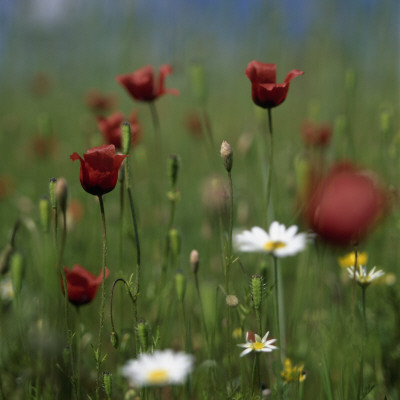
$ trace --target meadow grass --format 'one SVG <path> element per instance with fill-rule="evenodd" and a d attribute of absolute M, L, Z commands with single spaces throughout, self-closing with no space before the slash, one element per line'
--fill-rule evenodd
<path fill-rule="evenodd" d="M 79 165 L 70 161 L 70 155 L 104 143 L 91 112 L 84 104 L 84 94 L 91 88 L 118 95 L 118 108 L 127 114 L 137 108 L 143 137 L 129 154 L 129 175 L 140 240 L 141 262 L 140 292 L 133 303 L 131 296 L 136 277 L 137 245 L 126 190 L 122 226 L 120 216 L 120 181 L 113 191 L 103 196 L 107 228 L 107 265 L 111 274 L 105 282 L 105 315 L 101 354 L 106 356 L 99 370 L 111 374 L 113 399 L 131 398 L 158 399 L 260 399 L 257 375 L 272 399 L 399 399 L 400 393 L 399 367 L 400 303 L 398 276 L 400 222 L 397 205 L 399 137 L 398 54 L 388 51 L 396 48 L 397 38 L 387 39 L 395 29 L 384 25 L 393 4 L 389 1 L 377 8 L 376 23 L 367 33 L 368 15 L 361 16 L 351 42 L 340 35 L 333 37 L 319 25 L 335 26 L 328 4 L 322 11 L 323 23 L 314 22 L 304 40 L 290 40 L 289 35 L 279 30 L 264 47 L 253 25 L 234 50 L 230 42 L 225 53 L 212 42 L 207 50 L 207 33 L 192 35 L 204 55 L 199 62 L 205 69 L 207 95 L 204 105 L 213 133 L 213 142 L 204 131 L 196 138 L 184 123 L 189 113 L 204 110 L 191 91 L 190 70 L 195 53 L 183 28 L 175 34 L 170 59 L 165 48 L 156 56 L 157 30 L 148 47 L 143 36 L 148 28 L 137 22 L 130 31 L 128 19 L 99 44 L 100 28 L 93 18 L 88 26 L 82 24 L 66 43 L 70 58 L 70 68 L 63 67 L 64 57 L 58 49 L 61 39 L 44 31 L 32 37 L 32 47 L 38 49 L 33 70 L 20 65 L 18 72 L 12 69 L 12 60 L 4 61 L 1 78 L 2 89 L 0 126 L 1 172 L 5 190 L 0 201 L 0 244 L 6 249 L 16 222 L 20 221 L 13 245 L 14 254 L 22 254 L 23 266 L 21 293 L 0 301 L 0 399 L 96 399 L 96 361 L 94 355 L 98 340 L 101 289 L 93 301 L 78 308 L 68 304 L 68 325 L 65 321 L 64 298 L 56 266 L 63 223 L 59 213 L 56 244 L 53 237 L 54 220 L 46 233 L 41 226 L 39 203 L 42 195 L 48 196 L 49 178 L 67 178 L 70 204 L 78 204 L 83 214 L 69 225 L 61 263 L 69 268 L 78 263 L 98 276 L 102 265 L 102 223 L 97 199 L 84 191 L 79 181 Z M 309 243 L 303 253 L 279 260 L 283 310 L 281 326 L 285 333 L 285 346 L 278 342 L 294 365 L 303 364 L 307 379 L 288 383 L 282 380 L 281 351 L 239 357 L 247 329 L 276 339 L 274 261 L 268 254 L 241 253 L 230 246 L 230 223 L 235 231 L 258 225 L 266 229 L 273 220 L 308 230 L 299 210 L 298 164 L 310 155 L 300 136 L 300 126 L 306 119 L 330 123 L 333 128 L 332 142 L 325 151 L 325 168 L 344 157 L 375 171 L 394 194 L 390 214 L 358 247 L 369 254 L 368 269 L 375 265 L 398 278 L 394 284 L 374 284 L 367 288 L 365 316 L 369 334 L 365 334 L 361 288 L 356 287 L 355 296 L 348 274 L 338 264 L 337 258 L 354 249 L 333 247 L 317 239 Z M 265 193 L 268 170 L 268 114 L 251 102 L 251 86 L 243 71 L 252 59 L 278 64 L 278 83 L 292 67 L 305 71 L 305 75 L 292 81 L 286 102 L 273 110 L 274 156 L 270 213 L 266 224 Z M 195 356 L 195 365 L 187 383 L 175 387 L 134 389 L 134 394 L 121 371 L 126 362 L 144 352 L 169 348 Z M 161 130 L 159 147 L 147 104 L 132 101 L 115 80 L 115 76 L 145 65 L 150 58 L 157 65 L 170 61 L 175 70 L 166 80 L 166 87 L 180 89 L 179 97 L 167 95 L 156 101 Z M 229 213 L 229 178 L 220 155 L 221 141 L 227 140 L 233 149 L 233 220 Z M 33 51 L 24 41 L 30 31 L 20 21 L 9 41 L 23 59 Z M 49 91 L 40 96 L 29 90 L 36 71 L 43 71 L 50 79 Z M 263 277 L 263 295 L 260 310 L 254 310 L 250 283 L 255 273 Z M 80 33 L 92 32 L 92 47 L 86 56 L 80 47 L 74 53 L 73 41 Z M 111 344 L 110 299 L 113 282 L 120 278 L 127 282 L 116 285 L 113 295 L 113 323 L 119 342 L 118 350 Z M 171 153 L 178 155 L 180 165 L 175 189 L 171 186 L 168 168 Z M 3 260 L 0 283 L 7 281 L 19 260 Z M 56 148 L 39 153 L 34 144 L 39 135 L 47 143 L 53 140 Z M 195 248 L 200 254 L 199 270 L 194 275 L 189 254 Z M 145 347 L 140 340 L 137 323 L 143 319 L 148 337 Z M 171 220 L 171 191 L 180 193 Z M 235 295 L 238 306 L 227 306 L 227 295 Z M 276 26 L 272 23 L 261 31 L 268 34 Z M 102 386 L 97 397 L 108 398 Z M 176 49 L 181 44 L 185 51 L 181 55 Z M 272 20 L 265 7 L 263 16 Z"/>

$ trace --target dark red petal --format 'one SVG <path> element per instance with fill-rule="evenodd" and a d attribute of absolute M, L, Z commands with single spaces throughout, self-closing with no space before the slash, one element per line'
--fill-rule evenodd
<path fill-rule="evenodd" d="M 276 64 L 267 63 L 263 63 L 255 60 L 252 60 L 248 65 L 245 71 L 246 75 L 250 79 L 252 83 L 276 83 Z"/>
<path fill-rule="evenodd" d="M 303 75 L 304 73 L 304 72 L 297 69 L 292 69 L 287 75 L 284 81 L 285 83 L 289 83 L 292 79 L 300 75 Z"/>

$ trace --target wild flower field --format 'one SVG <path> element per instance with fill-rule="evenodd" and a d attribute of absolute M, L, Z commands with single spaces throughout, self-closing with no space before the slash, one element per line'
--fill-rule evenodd
<path fill-rule="evenodd" d="M 400 145 L 399 104 L 399 5 L 394 1 L 357 1 L 251 2 L 177 1 L 72 2 L 17 1 L 0 6 L 1 167 L 0 172 L 0 400 L 39 399 L 213 399 L 395 400 L 400 398 L 400 262 L 399 164 Z"/>

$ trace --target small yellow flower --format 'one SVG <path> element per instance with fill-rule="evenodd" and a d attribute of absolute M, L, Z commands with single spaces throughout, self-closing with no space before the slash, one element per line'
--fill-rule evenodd
<path fill-rule="evenodd" d="M 304 363 L 293 366 L 291 360 L 288 358 L 286 358 L 284 364 L 284 369 L 281 373 L 282 379 L 286 382 L 288 383 L 293 382 L 303 382 L 306 378 L 306 373 L 304 369 Z"/>
<path fill-rule="evenodd" d="M 235 328 L 232 333 L 232 337 L 235 339 L 240 339 L 242 336 L 242 328 L 238 327 L 239 328 Z"/>
<path fill-rule="evenodd" d="M 343 268 L 354 267 L 355 261 L 355 252 L 351 252 L 341 257 L 338 258 L 339 265 Z M 357 268 L 361 265 L 366 265 L 368 260 L 368 256 L 367 252 L 357 252 Z"/>

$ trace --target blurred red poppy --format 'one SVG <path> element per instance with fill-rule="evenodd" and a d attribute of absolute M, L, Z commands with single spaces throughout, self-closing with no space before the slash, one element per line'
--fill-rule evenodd
<path fill-rule="evenodd" d="M 327 176 L 317 180 L 310 192 L 307 211 L 307 218 L 311 228 L 316 233 L 324 240 L 335 245 L 349 245 L 358 243 L 383 216 L 388 207 L 388 197 L 386 192 L 371 172 L 359 169 L 348 163 L 343 163 L 335 166 Z"/>
<path fill-rule="evenodd" d="M 68 298 L 71 303 L 77 306 L 87 304 L 93 300 L 102 281 L 103 275 L 103 271 L 100 272 L 99 276 L 95 276 L 78 264 L 75 264 L 71 270 L 67 269 L 64 265 L 64 269 L 66 277 L 68 294 Z M 107 278 L 109 274 L 108 268 L 105 269 L 105 278 Z M 62 283 L 62 289 L 64 293 L 64 287 Z"/>
<path fill-rule="evenodd" d="M 100 196 L 113 190 L 118 180 L 118 173 L 122 163 L 126 155 L 119 154 L 115 154 L 115 145 L 103 145 L 103 146 L 91 148 L 83 155 L 83 159 L 76 153 L 74 153 L 69 157 L 74 161 L 79 159 L 81 163 L 80 174 L 80 178 L 81 184 L 84 190 L 93 195 Z"/>
<path fill-rule="evenodd" d="M 155 82 L 154 70 L 152 66 L 145 66 L 132 73 L 119 75 L 115 78 L 128 92 L 133 98 L 139 101 L 153 101 L 165 94 L 169 93 L 177 96 L 180 92 L 176 89 L 165 89 L 164 86 L 165 77 L 172 73 L 172 66 L 165 64 L 159 68 L 158 82 Z"/>
<path fill-rule="evenodd" d="M 109 111 L 115 107 L 117 102 L 115 96 L 100 93 L 97 89 L 92 89 L 88 91 L 85 97 L 85 102 L 88 108 L 92 110 L 95 113 L 101 114 L 105 112 Z"/>
<path fill-rule="evenodd" d="M 277 106 L 283 102 L 287 95 L 290 81 L 297 76 L 304 74 L 304 72 L 296 69 L 290 71 L 287 75 L 283 83 L 279 84 L 276 83 L 276 65 L 274 64 L 264 63 L 254 60 L 248 64 L 245 72 L 252 84 L 252 97 L 255 104 L 263 108 L 272 108 Z"/>
<path fill-rule="evenodd" d="M 113 144 L 118 149 L 122 149 L 122 132 L 121 125 L 126 119 L 121 112 L 116 112 L 105 118 L 101 116 L 97 117 L 97 123 L 99 129 L 103 135 L 104 139 L 107 144 Z M 140 129 L 139 124 L 137 118 L 137 113 L 134 111 L 132 111 L 129 120 L 131 128 L 131 146 L 138 142 L 140 135 Z"/>
<path fill-rule="evenodd" d="M 332 128 L 327 124 L 317 124 L 307 121 L 303 123 L 301 129 L 302 137 L 306 146 L 314 147 L 318 147 L 322 148 L 327 146 L 331 140 L 332 132 Z"/>

